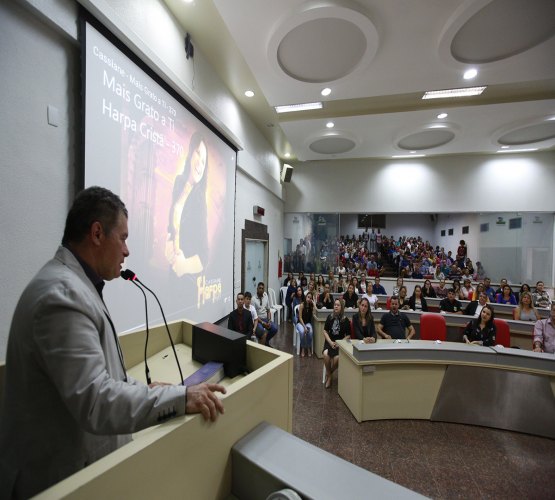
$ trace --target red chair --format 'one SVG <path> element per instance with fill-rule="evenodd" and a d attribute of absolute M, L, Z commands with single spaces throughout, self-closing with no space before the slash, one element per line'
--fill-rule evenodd
<path fill-rule="evenodd" d="M 496 345 L 502 345 L 505 347 L 510 347 L 510 329 L 508 323 L 504 320 L 495 318 L 494 322 L 496 329 Z"/>
<path fill-rule="evenodd" d="M 445 317 L 443 315 L 436 313 L 423 313 L 420 318 L 420 340 L 429 340 L 436 341 L 434 340 L 446 341 L 446 332 L 447 330 Z"/>
<path fill-rule="evenodd" d="M 390 310 L 390 306 L 391 296 L 388 296 L 386 300 L 386 309 L 389 310 Z"/>

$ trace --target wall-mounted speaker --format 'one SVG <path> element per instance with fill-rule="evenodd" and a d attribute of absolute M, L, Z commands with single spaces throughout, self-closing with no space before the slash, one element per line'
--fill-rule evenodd
<path fill-rule="evenodd" d="M 253 206 L 253 215 L 263 216 L 265 213 L 265 209 L 262 207 L 258 206 L 254 205 L 256 206 Z"/>
<path fill-rule="evenodd" d="M 293 172 L 293 167 L 287 164 L 284 164 L 281 173 L 281 181 L 284 182 L 290 182 Z"/>

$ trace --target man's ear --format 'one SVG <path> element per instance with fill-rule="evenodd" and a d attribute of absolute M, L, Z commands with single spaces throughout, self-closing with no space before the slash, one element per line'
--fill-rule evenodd
<path fill-rule="evenodd" d="M 89 232 L 89 235 L 93 244 L 99 246 L 102 242 L 104 238 L 105 234 L 102 225 L 99 221 L 94 221 L 91 225 Z"/>

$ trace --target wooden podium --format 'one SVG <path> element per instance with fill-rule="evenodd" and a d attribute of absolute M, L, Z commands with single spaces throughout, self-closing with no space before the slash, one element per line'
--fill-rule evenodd
<path fill-rule="evenodd" d="M 266 421 L 289 432 L 292 430 L 293 366 L 291 355 L 247 341 L 247 367 L 250 373 L 221 381 L 228 393 L 222 397 L 226 412 L 214 423 L 205 421 L 201 415 L 179 417 L 135 434 L 132 442 L 50 488 L 36 497 L 44 499 L 74 498 L 79 500 L 105 498 L 175 498 L 220 499 L 230 496 L 232 476 L 230 451 L 233 445 L 259 423 Z M 148 360 L 152 380 L 177 383 L 180 377 L 164 325 L 150 329 Z M 145 332 L 139 331 L 119 337 L 130 376 L 145 381 L 143 357 Z M 169 324 L 185 379 L 200 366 L 191 360 L 192 325 L 186 321 Z"/>

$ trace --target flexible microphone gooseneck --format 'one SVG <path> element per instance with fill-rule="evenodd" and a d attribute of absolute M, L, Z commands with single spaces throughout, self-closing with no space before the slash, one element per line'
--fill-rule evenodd
<path fill-rule="evenodd" d="M 183 381 L 184 379 L 181 368 L 176 351 L 174 343 L 169 330 L 163 309 L 159 300 L 155 293 L 143 283 L 139 280 L 137 276 L 133 271 L 127 269 L 121 271 L 121 277 L 136 284 L 138 283 L 153 295 L 157 302 L 159 306 L 164 322 L 169 340 L 170 340 L 171 345 L 180 375 L 181 385 L 183 385 Z M 145 357 L 146 355 L 146 346 L 145 348 Z M 145 299 L 146 301 L 146 294 Z"/>
<path fill-rule="evenodd" d="M 151 383 L 150 371 L 147 362 L 147 350 L 149 338 L 149 332 L 148 309 L 147 298 L 145 293 L 143 289 L 139 284 L 134 281 L 134 275 L 131 277 L 128 270 L 120 272 L 121 277 L 129 281 L 139 289 L 144 296 L 145 310 L 146 335 L 144 351 L 144 355 L 145 373 L 147 384 L 150 385 Z"/>

